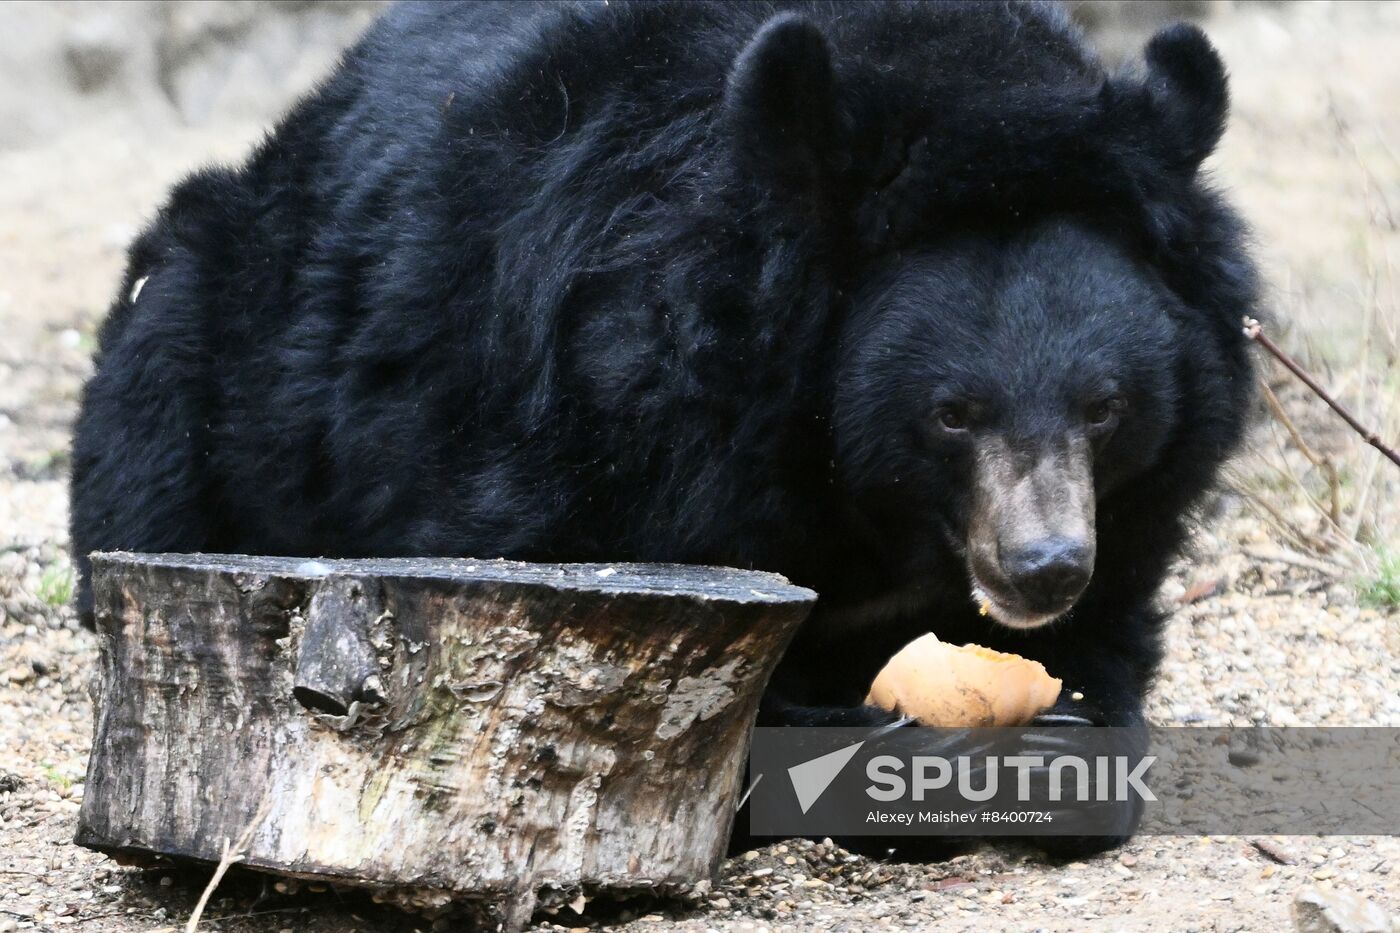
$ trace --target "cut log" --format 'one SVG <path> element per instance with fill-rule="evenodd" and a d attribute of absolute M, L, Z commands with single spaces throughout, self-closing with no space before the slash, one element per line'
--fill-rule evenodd
<path fill-rule="evenodd" d="M 511 929 L 527 922 L 536 905 L 604 893 L 683 893 L 716 871 L 733 821 L 755 708 L 773 667 L 816 596 L 772 573 L 646 565 L 544 565 L 497 561 L 404 559 L 319 561 L 235 556 L 105 553 L 92 556 L 101 662 L 95 688 L 96 728 L 76 841 L 99 851 L 218 861 L 228 840 L 248 839 L 240 862 L 258 869 L 374 888 L 380 896 L 426 910 L 464 902 Z"/>

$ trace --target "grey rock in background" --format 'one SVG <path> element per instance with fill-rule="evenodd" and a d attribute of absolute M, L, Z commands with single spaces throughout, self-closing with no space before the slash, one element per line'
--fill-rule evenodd
<path fill-rule="evenodd" d="M 158 82 L 164 95 L 173 102 L 185 123 L 200 124 L 219 118 L 267 119 L 328 72 L 339 54 L 362 32 L 383 4 L 366 0 L 355 2 L 284 2 L 235 0 L 231 2 L 186 2 L 160 5 L 164 15 L 157 45 Z"/>
<path fill-rule="evenodd" d="M 27 1 L 0 5 L 0 149 L 22 148 L 53 138 L 79 122 L 118 118 L 156 129 L 168 124 L 203 125 L 223 121 L 269 121 L 328 71 L 339 54 L 359 35 L 384 5 L 382 0 L 136 0 Z"/>
<path fill-rule="evenodd" d="M 1339 890 L 1310 887 L 1301 891 L 1295 898 L 1292 910 L 1296 933 L 1390 933 L 1400 929 L 1400 924 L 1393 921 L 1384 909 L 1360 896 Z"/>
<path fill-rule="evenodd" d="M 1117 65 L 1138 55 L 1143 45 L 1153 32 L 1169 23 L 1185 20 L 1202 20 L 1233 4 L 1231 0 L 1087 0 L 1063 0 L 1075 20 L 1091 34 L 1110 65 Z"/>

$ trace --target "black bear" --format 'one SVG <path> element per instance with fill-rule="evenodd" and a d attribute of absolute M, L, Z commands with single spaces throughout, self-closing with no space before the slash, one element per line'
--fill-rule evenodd
<path fill-rule="evenodd" d="M 1176 25 L 1151 39 L 1139 70 L 1111 76 L 1060 8 L 1040 3 L 803 2 L 422 3 L 394 7 L 240 167 L 203 170 L 183 182 L 133 248 L 76 424 L 71 535 L 78 566 L 93 549 L 344 556 L 461 555 L 557 561 L 666 561 L 776 570 L 820 593 L 819 605 L 781 665 L 762 712 L 766 723 L 888 724 L 892 716 L 861 704 L 872 675 L 894 650 L 925 631 L 1035 657 L 1066 682 L 1060 702 L 1039 721 L 1142 727 L 1142 702 L 1161 655 L 1154 594 L 1220 464 L 1241 437 L 1252 379 L 1239 320 L 1256 306 L 1256 285 L 1240 222 L 1198 170 L 1221 136 L 1228 106 L 1224 66 L 1199 30 Z M 1112 841 L 1046 842 L 1072 852 Z"/>

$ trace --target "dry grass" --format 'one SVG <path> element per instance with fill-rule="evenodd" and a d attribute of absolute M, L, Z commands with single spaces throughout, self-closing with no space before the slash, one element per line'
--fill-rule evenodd
<path fill-rule="evenodd" d="M 1221 160 L 1256 231 L 1271 290 L 1272 333 L 1279 341 L 1364 423 L 1394 447 L 1400 440 L 1400 187 L 1400 100 L 1379 90 L 1400 78 L 1393 54 L 1378 56 L 1365 72 L 1332 81 L 1326 57 L 1367 55 L 1369 50 L 1298 42 L 1310 31 L 1295 28 L 1282 40 L 1274 23 L 1243 14 L 1224 40 L 1236 79 L 1236 96 L 1249 113 L 1233 127 Z M 1254 445 L 1232 470 L 1232 484 L 1274 532 L 1280 545 L 1350 581 L 1375 604 L 1400 608 L 1400 470 L 1354 433 L 1281 367 L 1270 363 L 1263 368 L 1261 419 Z M 1397 18 L 1397 9 L 1359 5 L 1338 9 L 1312 5 L 1292 9 L 1293 18 L 1332 16 L 1309 24 L 1314 32 L 1334 27 L 1339 16 Z M 1299 59 L 1294 85 L 1288 69 L 1254 67 L 1270 57 Z M 1268 75 L 1268 86 L 1251 84 L 1253 75 Z M 1277 158 L 1286 145 L 1289 159 Z"/>
<path fill-rule="evenodd" d="M 1400 509 L 1396 509 L 1394 464 L 1356 434 L 1348 434 L 1335 423 L 1321 423 L 1332 416 L 1317 397 L 1306 393 L 1281 366 L 1268 359 L 1259 389 L 1270 423 L 1265 427 L 1266 442 L 1258 444 L 1236 472 L 1236 486 L 1250 493 L 1254 506 L 1294 545 L 1318 555 L 1331 557 L 1355 571 L 1372 571 L 1400 537 Z M 1387 263 L 1383 276 L 1373 269 L 1360 311 L 1359 339 L 1354 349 L 1323 351 L 1306 331 L 1292 335 L 1293 351 L 1334 388 L 1330 391 L 1387 444 L 1400 433 L 1400 374 L 1395 363 L 1400 352 L 1393 271 Z"/>

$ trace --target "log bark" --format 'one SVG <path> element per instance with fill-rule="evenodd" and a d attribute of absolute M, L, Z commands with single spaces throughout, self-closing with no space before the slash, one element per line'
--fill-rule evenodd
<path fill-rule="evenodd" d="M 643 565 L 543 565 L 496 561 L 398 559 L 341 561 L 231 556 L 106 554 L 92 557 L 101 659 L 95 690 L 96 729 L 76 841 L 95 850 L 218 861 L 226 840 L 249 838 L 241 862 L 258 869 L 368 887 L 405 905 L 431 909 L 464 902 L 509 928 L 525 924 L 538 903 L 566 902 L 580 894 L 681 893 L 716 871 L 731 830 L 755 708 L 773 667 L 816 596 L 773 574 L 718 569 Z"/>

